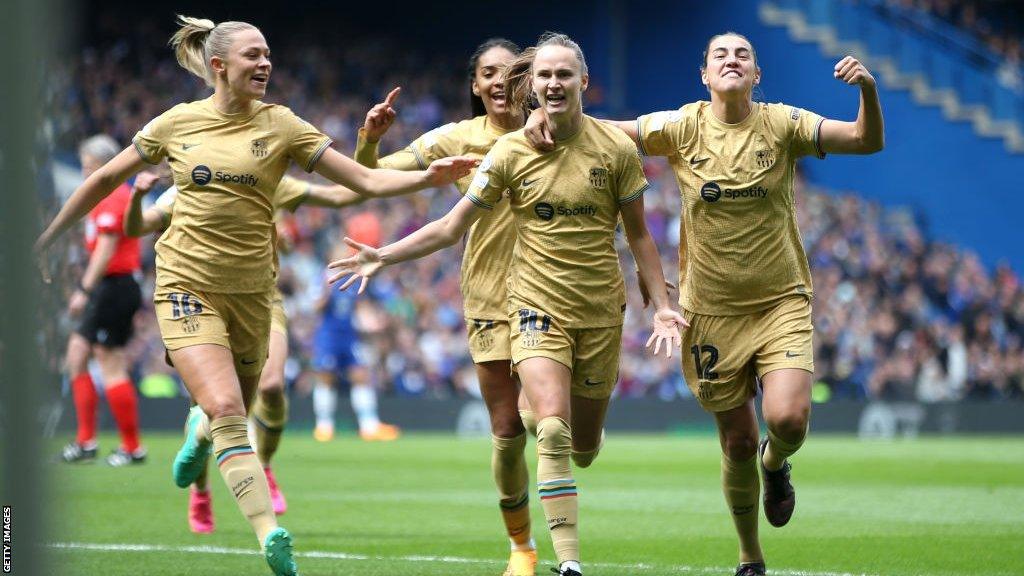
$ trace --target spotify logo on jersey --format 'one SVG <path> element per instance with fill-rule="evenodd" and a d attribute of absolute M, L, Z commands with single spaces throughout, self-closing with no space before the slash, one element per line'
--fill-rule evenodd
<path fill-rule="evenodd" d="M 535 207 L 535 212 L 539 218 L 546 221 L 550 221 L 554 215 L 554 209 L 552 205 L 547 203 L 538 203 Z"/>
<path fill-rule="evenodd" d="M 720 186 L 714 182 L 708 182 L 701 187 L 700 194 L 702 199 L 710 203 L 718 201 L 722 194 Z"/>
<path fill-rule="evenodd" d="M 192 170 L 191 175 L 192 181 L 196 184 L 202 186 L 207 184 L 211 181 L 212 173 L 208 167 L 204 165 L 198 165 Z"/>

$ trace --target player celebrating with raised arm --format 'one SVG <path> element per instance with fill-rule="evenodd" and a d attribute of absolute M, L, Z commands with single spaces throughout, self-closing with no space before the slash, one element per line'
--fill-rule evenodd
<path fill-rule="evenodd" d="M 643 115 L 636 122 L 613 122 L 637 142 L 644 154 L 668 157 L 683 196 L 679 256 L 680 304 L 691 327 L 683 339 L 683 369 L 687 383 L 704 408 L 714 414 L 722 443 L 722 486 L 739 537 L 740 561 L 736 576 L 765 575 L 764 560 L 758 537 L 758 466 L 763 477 L 765 514 L 773 527 L 787 524 L 796 503 L 788 458 L 802 446 L 808 431 L 813 364 L 810 272 L 797 223 L 793 187 L 795 160 L 809 154 L 823 159 L 826 153 L 870 154 L 883 149 L 884 126 L 874 78 L 854 57 L 845 57 L 834 66 L 834 78 L 860 88 L 860 104 L 856 122 L 835 121 L 789 105 L 754 103 L 751 93 L 762 77 L 754 48 L 744 36 L 729 32 L 710 38 L 701 65 L 701 79 L 710 92 L 711 101 L 695 102 L 676 110 Z M 763 396 L 762 410 L 769 434 L 758 444 L 759 431 L 753 400 L 759 382 Z M 543 140 L 543 119 L 531 118 L 530 139 L 540 145 Z"/>
<path fill-rule="evenodd" d="M 287 318 L 280 290 L 275 287 L 272 308 L 268 357 L 258 382 L 256 398 L 249 415 L 254 426 L 256 441 L 256 452 L 266 475 L 274 512 L 278 515 L 284 514 L 288 508 L 271 466 L 271 460 L 276 452 L 288 418 L 288 401 L 284 388 L 285 378 L 284 373 L 288 352 Z M 301 205 L 341 208 L 363 202 L 366 198 L 340 185 L 318 185 L 285 175 L 277 187 L 274 198 L 275 215 L 281 210 L 295 211 Z M 133 193 L 124 214 L 124 232 L 132 236 L 140 236 L 165 229 L 170 225 L 178 189 L 173 186 L 162 193 L 153 206 L 143 211 L 141 205 L 143 194 Z M 214 529 L 211 497 L 205 470 L 196 478 L 189 495 L 189 524 L 192 531 L 198 533 L 211 533 Z M 277 267 L 276 252 L 274 262 Z"/>
<path fill-rule="evenodd" d="M 492 439 L 492 470 L 499 494 L 499 506 L 512 548 L 504 576 L 533 576 L 536 562 L 535 544 L 531 536 L 529 505 L 529 476 L 524 453 L 527 437 L 518 409 L 519 384 L 511 369 L 511 349 L 506 282 L 516 236 L 510 203 L 500 203 L 485 213 L 468 229 L 461 272 L 461 287 L 470 352 L 490 418 Z M 419 137 L 403 150 L 377 160 L 377 143 L 393 122 L 395 115 L 393 105 L 398 89 L 369 111 L 363 128 L 359 132 L 354 159 L 366 165 L 416 171 L 434 159 L 456 154 L 482 158 L 500 137 L 522 127 L 525 120 L 525 109 L 509 105 L 502 77 L 503 69 L 522 51 L 517 45 L 505 39 L 493 38 L 479 45 L 469 60 L 468 73 L 469 94 L 473 118 L 441 126 Z M 472 178 L 466 177 L 455 184 L 463 194 L 469 189 Z"/>
<path fill-rule="evenodd" d="M 643 193 L 648 187 L 634 145 L 619 131 L 583 114 L 581 98 L 589 80 L 584 56 L 578 45 L 565 35 L 549 33 L 506 68 L 504 86 L 510 107 L 522 107 L 531 89 L 553 123 L 556 151 L 543 155 L 532 149 L 521 130 L 499 138 L 483 161 L 467 193 L 447 215 L 394 244 L 376 249 L 347 240 L 360 254 L 329 264 L 339 271 L 330 281 L 352 274 L 341 287 L 346 288 L 361 277 L 360 291 L 381 267 L 422 256 L 455 243 L 480 216 L 508 196 L 517 232 L 510 273 L 508 299 L 512 360 L 537 417 L 538 489 L 556 552 L 561 576 L 581 575 L 577 520 L 577 491 L 569 460 L 585 461 L 596 453 L 610 396 L 617 380 L 625 295 L 613 239 L 617 220 L 621 214 L 628 242 L 654 301 L 653 333 L 648 343 L 656 353 L 664 343 L 669 356 L 686 322 L 670 306 L 656 249 L 643 220 Z"/>
<path fill-rule="evenodd" d="M 179 191 L 170 227 L 157 243 L 155 305 L 165 348 L 198 407 L 190 412 L 185 442 L 174 462 L 174 481 L 182 488 L 191 484 L 204 467 L 212 445 L 220 472 L 253 529 L 273 572 L 279 575 L 297 574 L 289 532 L 277 526 L 266 478 L 246 435 L 246 414 L 267 355 L 274 281 L 272 234 L 273 199 L 279 182 L 291 161 L 365 195 L 377 196 L 446 184 L 466 174 L 477 161 L 457 157 L 433 163 L 426 171 L 415 173 L 367 169 L 330 148 L 331 140 L 283 106 L 261 103 L 271 74 L 270 50 L 261 32 L 252 24 L 179 17 L 181 27 L 170 40 L 180 64 L 215 89 L 208 99 L 178 105 L 151 121 L 135 138 L 133 144 L 96 171 L 77 189 L 37 241 L 36 250 L 42 256 L 53 241 L 128 177 L 167 157 Z"/>

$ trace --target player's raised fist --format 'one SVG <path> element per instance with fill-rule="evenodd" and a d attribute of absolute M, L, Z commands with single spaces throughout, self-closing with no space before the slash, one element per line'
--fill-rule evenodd
<path fill-rule="evenodd" d="M 850 85 L 875 86 L 875 79 L 861 62 L 852 56 L 846 56 L 837 63 L 834 68 L 834 77 Z"/>

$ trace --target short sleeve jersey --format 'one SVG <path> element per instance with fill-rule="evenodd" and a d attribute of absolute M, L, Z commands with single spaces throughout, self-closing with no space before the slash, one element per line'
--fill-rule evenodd
<path fill-rule="evenodd" d="M 480 165 L 467 194 L 468 198 L 481 207 L 492 209 L 507 197 L 513 214 L 517 235 L 510 273 L 508 310 L 531 309 L 550 316 L 567 328 L 593 328 L 622 325 L 625 302 L 624 284 L 614 243 L 620 206 L 638 199 L 648 187 L 635 146 L 623 132 L 584 115 L 582 128 L 574 137 L 557 143 L 554 151 L 545 154 L 534 151 L 521 129 L 499 139 Z"/>
<path fill-rule="evenodd" d="M 131 187 L 127 184 L 122 184 L 93 208 L 86 221 L 85 242 L 86 249 L 90 254 L 94 251 L 99 234 L 110 234 L 116 236 L 118 243 L 103 275 L 132 274 L 140 269 L 140 250 L 138 238 L 125 235 L 123 231 L 123 216 L 126 208 L 130 201 Z"/>
<path fill-rule="evenodd" d="M 286 175 L 281 180 L 277 188 L 274 198 L 275 219 L 280 210 L 287 210 L 293 213 L 305 200 L 309 196 L 310 184 L 302 180 Z M 174 211 L 174 206 L 178 191 L 175 186 L 171 186 L 160 195 L 154 203 L 154 207 L 161 212 L 163 222 L 165 227 L 169 227 Z M 280 268 L 276 249 L 273 259 L 275 271 Z M 273 246 L 277 246 L 276 226 L 273 232 Z"/>
<path fill-rule="evenodd" d="M 717 119 L 707 101 L 687 104 L 680 109 L 644 115 L 638 119 L 638 132 L 642 153 L 654 156 L 666 156 L 675 173 L 682 197 L 682 217 L 680 223 L 680 307 L 700 314 L 724 316 L 747 314 L 768 308 L 789 294 L 812 295 L 811 277 L 798 226 L 793 186 L 796 159 L 810 154 L 823 159 L 819 144 L 822 117 L 801 109 L 780 104 L 756 103 L 750 115 L 738 124 L 727 124 Z"/>
<path fill-rule="evenodd" d="M 502 203 L 479 219 L 471 228 L 467 235 L 461 273 L 461 283 L 465 317 L 474 319 L 507 320 L 507 281 L 515 237 L 511 211 L 507 203 Z M 456 155 L 483 158 L 498 138 L 510 131 L 495 126 L 485 115 L 445 125 L 425 133 L 402 150 L 376 161 L 375 150 L 362 139 L 357 143 L 356 159 L 365 165 L 402 170 L 424 170 L 435 160 Z M 465 194 L 473 178 L 471 173 L 455 183 L 461 193 Z"/>
<path fill-rule="evenodd" d="M 151 121 L 134 139 L 135 148 L 145 161 L 155 164 L 167 157 L 178 192 L 170 225 L 157 243 L 157 286 L 181 283 L 210 292 L 258 292 L 271 289 L 274 283 L 272 234 L 275 197 L 279 182 L 292 161 L 310 172 L 332 141 L 283 106 L 255 102 L 249 112 L 228 115 L 215 110 L 212 98 L 178 105 Z"/>

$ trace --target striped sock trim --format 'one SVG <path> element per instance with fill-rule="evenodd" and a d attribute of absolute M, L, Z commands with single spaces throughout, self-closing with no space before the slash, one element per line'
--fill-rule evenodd
<path fill-rule="evenodd" d="M 568 479 L 561 479 L 543 482 L 538 482 L 538 492 L 541 500 L 546 500 L 564 497 L 577 496 L 578 492 L 574 479 L 570 478 Z"/>
<path fill-rule="evenodd" d="M 502 510 L 509 511 L 514 511 L 528 505 L 529 501 L 529 494 L 524 494 L 521 498 L 511 503 L 507 503 L 506 501 L 499 501 L 499 504 Z"/>
<path fill-rule="evenodd" d="M 218 466 L 222 465 L 233 457 L 246 455 L 249 454 L 254 454 L 254 452 L 250 445 L 242 445 L 227 449 L 217 454 L 217 460 Z"/>

